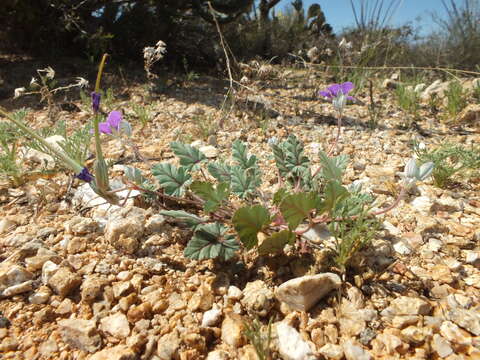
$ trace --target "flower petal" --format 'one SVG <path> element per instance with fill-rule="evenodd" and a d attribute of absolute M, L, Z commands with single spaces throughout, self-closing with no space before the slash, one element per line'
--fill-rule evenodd
<path fill-rule="evenodd" d="M 112 129 L 109 123 L 105 122 L 102 122 L 98 124 L 100 133 L 108 134 L 112 134 Z"/>
<path fill-rule="evenodd" d="M 354 84 L 351 82 L 346 82 L 340 85 L 340 86 L 343 93 L 344 94 L 346 95 L 347 94 L 354 88 Z"/>
<path fill-rule="evenodd" d="M 337 96 L 339 91 L 341 90 L 341 86 L 338 84 L 333 84 L 326 89 L 331 93 L 333 97 L 335 97 Z"/>
<path fill-rule="evenodd" d="M 108 116 L 106 121 L 112 129 L 119 131 L 121 120 L 122 122 L 122 113 L 119 111 L 111 111 Z"/>
<path fill-rule="evenodd" d="M 319 94 L 324 97 L 331 99 L 333 97 L 331 93 L 328 91 L 319 91 Z"/>

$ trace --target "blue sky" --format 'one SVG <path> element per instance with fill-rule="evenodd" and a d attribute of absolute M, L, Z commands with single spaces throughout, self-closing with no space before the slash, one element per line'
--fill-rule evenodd
<path fill-rule="evenodd" d="M 436 25 L 432 20 L 431 13 L 434 12 L 443 17 L 446 13 L 441 0 L 404 0 L 392 18 L 392 25 L 402 25 L 409 22 L 416 28 L 420 27 L 421 34 L 425 35 L 435 29 Z M 304 5 L 306 9 L 311 3 L 318 3 L 322 8 L 326 16 L 327 20 L 334 28 L 334 32 L 339 33 L 342 28 L 350 25 L 354 25 L 354 18 L 349 0 L 304 0 Z M 282 0 L 276 9 L 281 9 L 285 6 L 291 3 L 291 0 Z M 352 0 L 356 3 L 360 4 L 360 0 Z M 385 0 L 385 4 L 389 4 L 390 0 Z M 454 0 L 460 4 L 464 1 Z M 375 0 L 369 0 L 370 3 L 374 3 Z M 420 17 L 420 21 L 415 20 Z"/>

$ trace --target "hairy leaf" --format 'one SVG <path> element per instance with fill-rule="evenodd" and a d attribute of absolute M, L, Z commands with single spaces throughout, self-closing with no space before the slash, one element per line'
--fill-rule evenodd
<path fill-rule="evenodd" d="M 177 167 L 171 164 L 167 163 L 163 163 L 152 166 L 152 173 L 156 178 L 159 181 L 160 185 L 168 195 L 180 197 L 184 195 L 186 187 L 191 183 L 191 175 L 187 171 L 185 167 Z"/>
<path fill-rule="evenodd" d="M 273 196 L 273 197 L 272 201 L 274 205 L 280 205 L 285 197 L 288 195 L 288 191 L 284 188 L 279 188 L 281 189 L 277 190 Z"/>
<path fill-rule="evenodd" d="M 231 188 L 232 192 L 242 198 L 246 198 L 251 195 L 255 193 L 257 188 L 261 182 L 260 174 L 255 171 L 255 169 L 251 169 L 246 171 L 239 166 L 233 166 L 231 169 Z"/>
<path fill-rule="evenodd" d="M 128 166 L 124 166 L 124 173 L 127 178 L 128 179 L 134 183 L 140 185 L 148 181 L 148 179 L 147 178 L 143 176 L 142 171 L 137 168 L 132 167 Z"/>
<path fill-rule="evenodd" d="M 317 205 L 319 201 L 318 196 L 314 193 L 295 193 L 297 194 L 292 194 L 285 197 L 280 206 L 280 210 L 283 216 L 289 225 L 289 229 L 293 230 L 298 227 L 301 222 L 308 217 L 311 211 L 317 208 Z"/>
<path fill-rule="evenodd" d="M 245 170 L 255 167 L 257 167 L 257 157 L 254 155 L 249 155 L 247 151 L 247 146 L 241 141 L 237 139 L 234 142 L 232 146 L 232 156 L 239 166 Z"/>
<path fill-rule="evenodd" d="M 331 212 L 335 209 L 336 204 L 342 200 L 348 197 L 350 194 L 347 189 L 343 186 L 337 181 L 329 181 L 325 188 L 325 210 Z"/>
<path fill-rule="evenodd" d="M 304 148 L 302 144 L 298 140 L 295 135 L 290 135 L 285 145 L 286 162 L 290 172 L 296 175 L 301 175 L 304 170 L 309 168 L 310 162 L 308 158 L 304 154 Z"/>
<path fill-rule="evenodd" d="M 273 153 L 276 165 L 279 172 L 282 177 L 286 177 L 288 175 L 289 171 L 287 164 L 286 155 L 284 150 L 282 146 L 281 145 L 271 144 L 271 146 Z"/>
<path fill-rule="evenodd" d="M 222 162 L 212 162 L 208 164 L 207 168 L 209 172 L 214 178 L 220 182 L 225 182 L 229 183 L 231 180 L 231 166 Z"/>
<path fill-rule="evenodd" d="M 190 185 L 190 189 L 204 200 L 205 200 L 204 208 L 205 212 L 211 212 L 216 211 L 223 201 L 228 198 L 229 194 L 229 187 L 227 183 L 222 183 L 218 184 L 216 188 L 210 182 L 195 181 Z"/>
<path fill-rule="evenodd" d="M 261 231 L 264 227 L 270 223 L 270 216 L 267 209 L 259 205 L 254 205 L 241 208 L 236 211 L 232 219 L 232 223 L 240 238 L 240 239 L 247 249 L 250 249 L 257 244 L 257 233 Z"/>
<path fill-rule="evenodd" d="M 279 232 L 275 233 L 268 237 L 266 237 L 258 247 L 258 251 L 259 255 L 267 255 L 267 254 L 280 252 L 286 244 L 293 244 L 296 238 L 294 233 L 288 230 L 284 230 Z"/>
<path fill-rule="evenodd" d="M 319 151 L 319 155 L 322 168 L 321 174 L 328 182 L 333 180 L 341 182 L 343 174 L 345 170 L 348 163 L 348 156 L 344 155 L 333 157 L 328 157 L 323 151 Z"/>
<path fill-rule="evenodd" d="M 304 154 L 304 147 L 298 140 L 295 135 L 290 135 L 287 140 L 277 145 L 273 144 L 271 145 L 273 152 L 276 164 L 281 176 L 288 179 L 291 183 L 300 180 L 305 184 L 309 182 L 310 172 L 309 165 L 310 167 L 310 161 Z"/>
<path fill-rule="evenodd" d="M 219 258 L 223 260 L 227 260 L 233 257 L 235 253 L 240 247 L 238 243 L 233 235 L 226 234 L 228 229 L 220 223 L 212 223 L 198 226 L 192 238 L 187 245 L 184 251 L 184 256 L 188 258 L 198 260 Z"/>
<path fill-rule="evenodd" d="M 204 224 L 206 220 L 201 218 L 196 215 L 192 214 L 182 210 L 163 210 L 159 212 L 162 215 L 172 217 L 192 228 L 194 231 L 199 225 Z"/>
<path fill-rule="evenodd" d="M 190 145 L 179 142 L 171 142 L 170 146 L 175 155 L 180 159 L 180 164 L 186 167 L 190 170 L 194 170 L 198 169 L 200 163 L 208 158 L 198 149 Z"/>

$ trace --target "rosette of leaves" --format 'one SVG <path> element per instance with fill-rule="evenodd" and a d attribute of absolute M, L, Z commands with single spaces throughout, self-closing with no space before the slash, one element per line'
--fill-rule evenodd
<path fill-rule="evenodd" d="M 342 185 L 342 178 L 348 162 L 348 157 L 343 155 L 333 157 L 329 157 L 323 152 L 318 153 L 321 167 L 313 176 L 310 167 L 310 163 L 307 157 L 303 155 L 303 146 L 293 134 L 286 141 L 278 145 L 272 145 L 274 156 L 279 174 L 286 183 L 287 187 L 282 188 L 274 194 L 270 210 L 260 205 L 246 206 L 237 210 L 232 219 L 233 224 L 242 243 L 246 249 L 257 247 L 258 253 L 262 255 L 281 251 L 288 244 L 293 244 L 302 233 L 302 229 L 314 226 L 315 221 L 323 217 L 333 220 L 340 217 L 347 219 L 358 217 L 366 212 L 368 205 L 374 200 L 369 196 L 362 193 L 359 186 L 346 187 Z M 341 242 L 339 242 L 338 252 L 352 254 L 359 248 L 358 237 L 343 243 L 344 247 L 351 250 L 340 249 Z"/>
<path fill-rule="evenodd" d="M 209 161 L 203 153 L 195 147 L 178 142 L 173 142 L 169 145 L 179 161 L 179 166 L 168 163 L 163 163 L 153 166 L 152 172 L 160 187 L 167 195 L 180 198 L 187 197 L 193 200 L 198 199 L 202 201 L 204 212 L 209 218 L 201 218 L 185 211 L 161 211 L 163 215 L 169 216 L 191 227 L 194 233 L 185 250 L 185 256 L 193 259 L 220 258 L 224 260 L 231 258 L 240 245 L 226 224 L 212 220 L 220 217 L 228 221 L 231 213 L 221 207 L 226 205 L 231 194 L 235 195 L 242 199 L 249 200 L 254 199 L 261 183 L 261 174 L 256 156 L 248 153 L 247 146 L 242 142 L 238 140 L 232 144 L 232 161 L 228 163 L 224 161 Z M 203 176 L 204 180 L 194 180 L 196 171 Z M 208 171 L 212 178 L 207 178 L 204 170 Z M 137 183 L 143 181 L 139 179 Z"/>
<path fill-rule="evenodd" d="M 185 256 L 199 260 L 213 258 L 228 260 L 242 247 L 247 250 L 255 248 L 259 255 L 281 252 L 287 243 L 293 245 L 303 232 L 298 229 L 313 226 L 320 217 L 335 218 L 340 214 L 344 216 L 359 216 L 371 199 L 355 187 L 348 188 L 342 185 L 342 178 L 349 159 L 345 156 L 329 157 L 322 152 L 318 155 L 322 168 L 312 175 L 310 161 L 304 154 L 304 147 L 293 134 L 283 143 L 272 146 L 277 167 L 280 175 L 285 186 L 275 193 L 270 204 L 259 204 L 258 188 L 261 184 L 261 174 L 257 157 L 249 153 L 246 145 L 238 140 L 233 143 L 231 161 L 211 161 L 198 149 L 190 145 L 175 142 L 171 143 L 171 149 L 178 159 L 179 166 L 169 163 L 161 163 L 154 166 L 152 172 L 158 183 L 159 188 L 167 195 L 181 199 L 185 198 L 202 207 L 203 214 L 191 213 L 197 210 L 162 210 L 161 214 L 168 216 L 192 229 L 193 234 L 184 251 Z M 229 201 L 231 194 L 246 202 L 245 206 L 235 209 Z M 132 170 L 130 176 L 140 186 L 145 186 L 146 179 Z M 208 171 L 210 178 L 204 170 Z"/>

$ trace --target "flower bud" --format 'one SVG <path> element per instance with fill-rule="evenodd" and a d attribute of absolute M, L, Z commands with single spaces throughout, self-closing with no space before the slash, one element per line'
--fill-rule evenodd
<path fill-rule="evenodd" d="M 407 163 L 405 167 L 404 171 L 406 178 L 411 178 L 409 179 L 416 178 L 417 178 L 418 170 L 418 168 L 416 164 L 416 160 L 415 158 L 411 158 Z"/>
<path fill-rule="evenodd" d="M 132 133 L 132 128 L 130 123 L 124 120 L 122 120 L 119 125 L 119 131 L 124 133 L 129 137 L 131 137 Z"/>
<path fill-rule="evenodd" d="M 98 113 L 100 106 L 100 104 L 101 94 L 96 92 L 92 92 L 91 94 L 92 104 L 92 108 L 94 113 Z"/>
<path fill-rule="evenodd" d="M 343 111 L 343 109 L 346 105 L 347 101 L 347 97 L 341 92 L 339 92 L 339 93 L 332 101 L 334 107 L 336 111 L 341 112 Z"/>
<path fill-rule="evenodd" d="M 417 172 L 416 178 L 420 181 L 422 181 L 429 177 L 433 171 L 434 167 L 434 163 L 432 162 L 428 162 L 421 165 Z"/>

